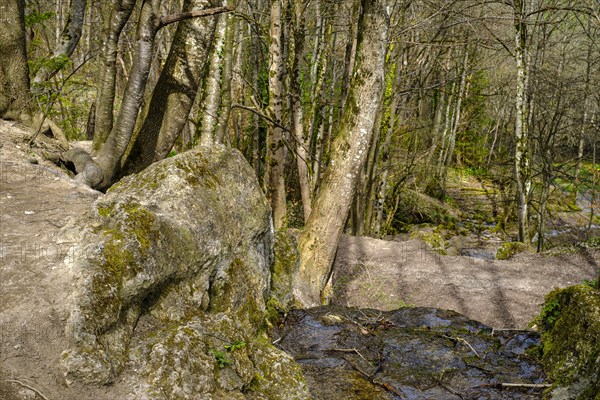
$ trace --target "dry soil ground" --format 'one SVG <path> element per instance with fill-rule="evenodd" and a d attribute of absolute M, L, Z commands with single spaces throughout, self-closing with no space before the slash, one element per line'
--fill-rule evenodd
<path fill-rule="evenodd" d="M 600 266 L 600 250 L 589 250 L 576 254 L 553 256 L 538 254 L 520 254 L 507 261 L 479 259 L 465 256 L 442 256 L 431 251 L 424 242 L 416 240 L 394 242 L 362 237 L 343 237 L 337 252 L 333 275 L 334 303 L 358 307 L 371 307 L 388 310 L 404 305 L 426 306 L 454 310 L 496 328 L 515 329 L 524 329 L 540 310 L 545 294 L 557 287 L 564 287 L 581 283 L 585 279 L 594 279 Z"/>

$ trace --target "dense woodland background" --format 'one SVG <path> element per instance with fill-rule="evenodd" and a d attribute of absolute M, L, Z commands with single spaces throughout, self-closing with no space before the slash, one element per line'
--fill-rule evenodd
<path fill-rule="evenodd" d="M 325 0 L 145 0 L 57 1 L 29 0 L 22 4 L 31 93 L 22 106 L 57 123 L 70 140 L 94 139 L 94 157 L 104 175 L 101 183 L 92 184 L 103 189 L 125 174 L 137 172 L 153 162 L 200 144 L 219 142 L 239 149 L 253 166 L 273 208 L 275 227 L 303 227 L 311 213 L 324 222 L 320 209 L 326 209 L 349 233 L 379 237 L 396 234 L 409 223 L 422 222 L 405 205 L 431 197 L 453 205 L 446 184 L 460 173 L 493 184 L 497 200 L 492 214 L 479 217 L 503 230 L 513 227 L 517 239 L 528 244 L 533 236 L 542 250 L 549 201 L 557 193 L 563 194 L 560 201 L 576 208 L 578 195 L 585 191 L 590 205 L 589 226 L 593 225 L 599 169 L 596 157 L 600 113 L 599 49 L 600 3 L 590 0 L 329 1 Z M 330 177 L 335 169 L 350 179 L 345 183 Z M 317 201 L 327 186 L 331 188 L 329 200 Z M 213 17 L 180 13 L 202 10 Z"/>

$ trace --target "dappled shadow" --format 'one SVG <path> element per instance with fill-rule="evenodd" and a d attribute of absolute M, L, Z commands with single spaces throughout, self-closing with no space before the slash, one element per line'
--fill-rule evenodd
<path fill-rule="evenodd" d="M 553 257 L 537 254 L 522 254 L 509 261 L 485 260 L 462 256 L 442 256 L 431 251 L 424 242 L 413 240 L 394 242 L 367 238 L 345 237 L 341 240 L 334 268 L 334 290 L 333 303 L 347 306 L 368 307 L 389 310 L 405 305 L 426 306 L 453 310 L 497 328 L 515 329 L 524 328 L 538 314 L 546 294 L 556 287 L 563 287 L 581 283 L 583 279 L 594 279 L 597 275 L 599 254 L 595 251 Z"/>

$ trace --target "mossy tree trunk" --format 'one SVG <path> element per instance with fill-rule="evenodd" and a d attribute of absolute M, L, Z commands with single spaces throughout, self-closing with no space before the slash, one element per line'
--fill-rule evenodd
<path fill-rule="evenodd" d="M 299 238 L 300 264 L 297 280 L 294 286 L 294 294 L 298 301 L 305 306 L 315 306 L 326 300 L 327 294 L 325 290 L 329 277 L 338 242 L 343 229 L 356 188 L 358 178 L 367 156 L 377 112 L 379 108 L 384 85 L 384 64 L 389 26 L 388 3 L 384 0 L 363 0 L 359 24 L 359 35 L 353 75 L 343 116 L 332 147 L 331 162 L 314 203 L 312 212 L 304 230 Z"/>
<path fill-rule="evenodd" d="M 515 177 L 517 185 L 518 221 L 518 238 L 520 242 L 528 243 L 529 239 L 528 226 L 528 199 L 531 188 L 531 174 L 529 150 L 528 115 L 528 102 L 527 97 L 528 69 L 527 60 L 528 46 L 526 14 L 527 14 L 526 0 L 515 0 L 514 3 L 515 57 L 517 73 L 515 100 L 516 111 L 515 116 Z"/>
<path fill-rule="evenodd" d="M 24 14 L 25 4 L 23 0 L 12 0 L 3 2 L 0 8 L 1 21 L 0 26 L 0 118 L 21 119 L 21 114 L 28 114 L 31 106 L 29 74 L 27 59 Z"/>
<path fill-rule="evenodd" d="M 296 151 L 296 163 L 298 174 L 304 218 L 305 223 L 311 212 L 311 203 L 312 199 L 308 165 L 310 161 L 310 142 L 304 124 L 304 113 L 303 113 L 300 63 L 303 56 L 305 43 L 304 0 L 297 0 L 294 5 L 293 16 L 294 25 L 293 28 L 293 57 L 291 77 L 291 89 L 290 93 L 291 99 L 293 119 L 293 133 L 295 137 Z"/>

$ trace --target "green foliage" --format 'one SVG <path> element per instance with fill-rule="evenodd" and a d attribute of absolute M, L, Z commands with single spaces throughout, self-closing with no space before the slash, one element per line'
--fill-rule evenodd
<path fill-rule="evenodd" d="M 214 356 L 218 366 L 221 369 L 226 368 L 234 362 L 229 358 L 227 357 L 227 353 L 233 352 L 246 346 L 246 342 L 237 340 L 223 346 L 226 351 L 220 350 L 211 349 L 211 351 Z"/>
<path fill-rule="evenodd" d="M 514 255 L 527 249 L 527 245 L 521 242 L 507 242 L 502 245 L 498 250 L 496 254 L 496 259 L 501 260 L 505 260 L 509 259 Z"/>
<path fill-rule="evenodd" d="M 231 343 L 224 346 L 224 347 L 228 352 L 232 352 L 238 349 L 240 349 L 246 346 L 246 343 L 243 341 L 235 340 L 235 341 Z"/>
<path fill-rule="evenodd" d="M 220 351 L 212 349 L 211 351 L 213 354 L 217 363 L 218 367 L 222 369 L 232 364 L 232 363 L 231 359 L 229 359 L 224 351 Z"/>
<path fill-rule="evenodd" d="M 42 12 L 32 11 L 32 12 L 26 15 L 25 18 L 25 23 L 26 27 L 31 27 L 37 24 L 43 23 L 44 22 L 48 20 L 54 16 L 54 12 Z"/>
<path fill-rule="evenodd" d="M 560 313 L 561 307 L 559 301 L 556 299 L 552 299 L 544 304 L 541 312 L 539 316 L 538 321 L 541 325 L 542 329 L 547 330 L 551 329 L 556 321 L 560 317 Z"/>

